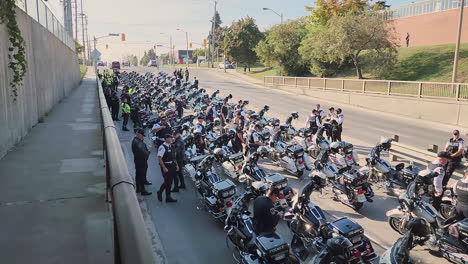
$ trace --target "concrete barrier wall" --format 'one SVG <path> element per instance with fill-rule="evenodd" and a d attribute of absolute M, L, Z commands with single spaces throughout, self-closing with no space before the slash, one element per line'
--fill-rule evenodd
<path fill-rule="evenodd" d="M 40 118 L 45 116 L 57 103 L 69 94 L 71 90 L 79 85 L 80 79 L 78 60 L 76 53 L 64 44 L 46 29 L 17 7 L 17 18 L 18 24 L 26 43 L 27 71 L 22 86 L 18 87 L 18 95 L 17 100 L 13 101 L 9 84 L 13 75 L 12 71 L 8 68 L 8 50 L 9 46 L 8 33 L 4 24 L 0 24 L 0 159 L 4 156 L 8 150 L 21 140 L 33 126 L 37 124 Z"/>
<path fill-rule="evenodd" d="M 347 92 L 298 87 L 280 86 L 274 86 L 275 89 L 279 89 L 294 93 L 301 94 L 333 102 L 351 105 L 368 109 L 419 119 L 461 126 L 468 127 L 468 102 L 464 101 L 419 98 L 416 100 L 410 97 L 386 96 L 386 95 L 354 93 Z"/>

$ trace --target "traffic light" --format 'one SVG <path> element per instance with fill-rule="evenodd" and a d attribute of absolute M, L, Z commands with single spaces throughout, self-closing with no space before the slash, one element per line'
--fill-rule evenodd
<path fill-rule="evenodd" d="M 121 39 L 122 41 L 126 41 L 126 36 L 123 32 L 121 35 Z"/>
<path fill-rule="evenodd" d="M 108 49 L 108 44 L 106 44 L 106 49 Z"/>
<path fill-rule="evenodd" d="M 192 43 L 190 41 L 189 47 L 192 48 Z"/>
<path fill-rule="evenodd" d="M 203 41 L 203 47 L 206 47 L 207 46 L 207 42 L 205 38 Z"/>

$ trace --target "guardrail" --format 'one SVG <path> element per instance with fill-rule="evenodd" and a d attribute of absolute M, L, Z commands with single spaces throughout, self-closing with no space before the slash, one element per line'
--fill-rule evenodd
<path fill-rule="evenodd" d="M 403 144 L 399 142 L 399 136 L 394 134 L 393 139 L 392 146 L 389 152 L 391 161 L 396 161 L 400 158 L 407 160 L 412 161 L 417 164 L 425 166 L 430 163 L 436 159 L 439 148 L 437 145 L 430 145 L 427 150 L 423 150 L 410 146 Z M 466 161 L 464 164 L 462 162 L 462 167 L 459 168 L 452 174 L 463 178 L 464 172 L 468 165 Z"/>
<path fill-rule="evenodd" d="M 434 98 L 454 100 L 468 100 L 468 83 L 449 83 L 427 82 L 400 81 L 388 80 L 349 79 L 323 78 L 293 77 L 271 76 L 264 76 L 264 85 L 289 86 L 326 90 L 350 92 L 369 94 L 378 94 L 390 96 L 405 96 L 419 98 Z"/>
<path fill-rule="evenodd" d="M 96 76 L 98 88 L 99 101 L 102 120 L 102 126 L 105 155 L 107 188 L 111 194 L 113 215 L 114 215 L 114 229 L 116 249 L 116 263 L 129 264 L 154 264 L 155 262 L 152 245 L 141 211 L 136 195 L 134 183 L 129 173 L 117 133 L 106 102 L 101 83 Z"/>
<path fill-rule="evenodd" d="M 24 11 L 32 18 L 47 29 L 64 43 L 71 49 L 75 52 L 75 44 L 72 36 L 67 33 L 64 27 L 60 21 L 42 0 L 18 0 L 16 4 L 21 9 Z"/>

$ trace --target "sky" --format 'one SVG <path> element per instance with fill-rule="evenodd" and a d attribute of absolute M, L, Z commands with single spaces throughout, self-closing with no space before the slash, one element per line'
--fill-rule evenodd
<path fill-rule="evenodd" d="M 83 0 L 84 11 L 88 16 L 89 24 L 88 28 L 90 39 L 94 36 L 98 37 L 107 35 L 109 33 L 126 33 L 126 42 L 121 41 L 119 37 L 111 37 L 102 39 L 98 41 L 97 49 L 101 52 L 103 61 L 122 60 L 123 56 L 133 54 L 140 58 L 145 50 L 151 49 L 155 44 L 166 46 L 157 48 L 157 54 L 167 53 L 171 36 L 176 49 L 186 49 L 186 35 L 183 31 L 188 32 L 188 42 L 193 42 L 193 48 L 198 48 L 207 35 L 211 27 L 210 21 L 214 12 L 214 0 Z M 280 17 L 271 11 L 263 11 L 263 7 L 271 8 L 279 14 L 283 14 L 284 20 L 298 18 L 309 14 L 304 7 L 313 5 L 315 0 L 218 0 L 217 9 L 224 25 L 229 25 L 234 21 L 247 16 L 253 17 L 262 32 L 263 31 L 280 22 Z M 63 13 L 60 6 L 60 0 L 47 0 L 53 12 L 61 16 Z M 409 4 L 415 1 L 405 0 L 386 0 L 393 7 Z M 81 36 L 81 25 L 79 21 L 79 32 Z"/>

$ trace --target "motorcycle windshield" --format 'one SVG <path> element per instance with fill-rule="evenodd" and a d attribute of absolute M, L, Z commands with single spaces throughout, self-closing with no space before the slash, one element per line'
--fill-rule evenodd
<path fill-rule="evenodd" d="M 396 263 L 394 264 L 401 263 L 408 263 L 410 250 L 412 248 L 413 236 L 411 232 L 408 232 L 402 237 L 398 239 L 392 247 L 391 254 L 390 259 L 391 257 L 391 264 Z"/>

